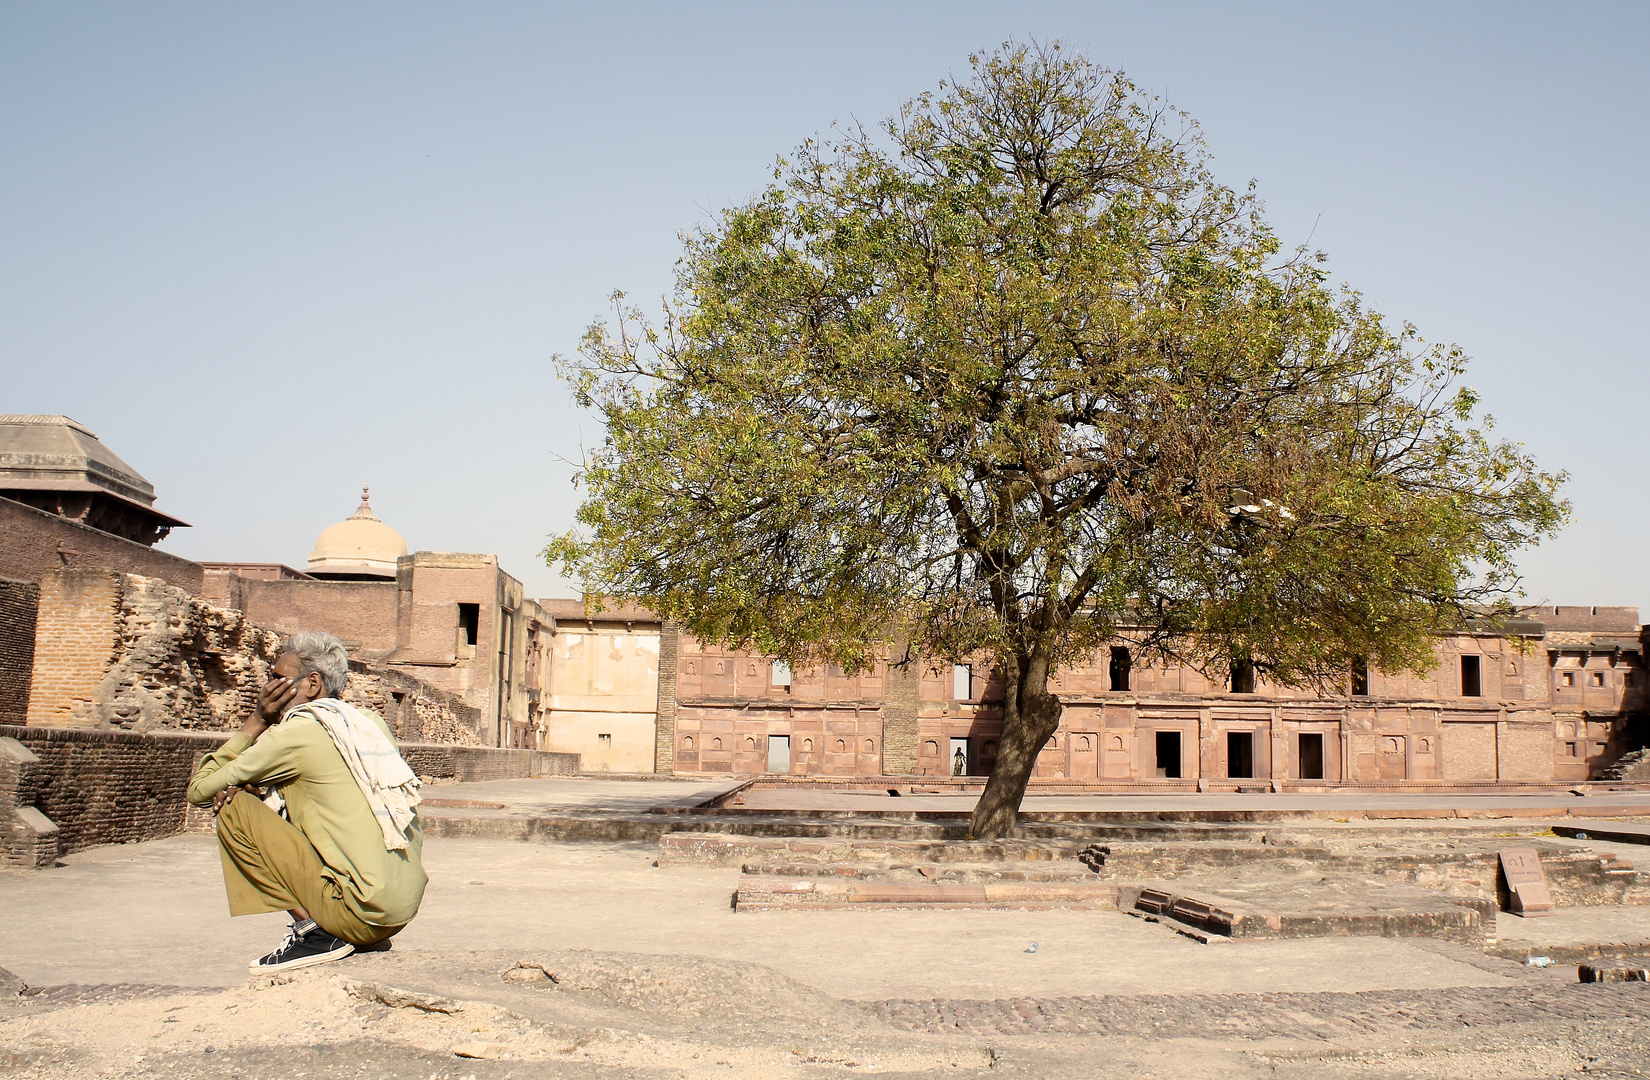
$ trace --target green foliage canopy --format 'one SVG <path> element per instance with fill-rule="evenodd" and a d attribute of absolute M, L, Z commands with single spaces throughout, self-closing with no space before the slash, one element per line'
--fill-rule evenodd
<path fill-rule="evenodd" d="M 1116 75 L 1058 47 L 1011 44 L 972 59 L 972 77 L 913 100 L 878 129 L 851 128 L 799 147 L 761 194 L 684 239 L 675 293 L 656 322 L 615 294 L 616 318 L 593 325 L 566 373 L 606 422 L 605 442 L 584 463 L 581 526 L 546 549 L 595 594 L 640 600 L 699 637 L 788 657 L 867 665 L 896 637 L 918 653 L 955 658 L 990 649 L 1013 675 L 1034 654 L 1052 671 L 1118 636 L 1211 671 L 1241 657 L 1281 684 L 1341 685 L 1353 657 L 1385 670 L 1430 668 L 1432 635 L 1516 591 L 1514 552 L 1562 525 L 1561 476 L 1541 472 L 1521 446 L 1493 441 L 1462 378 L 1464 355 L 1391 326 L 1353 291 L 1330 288 L 1321 256 L 1281 252 L 1254 196 L 1216 183 L 1195 124 Z"/>

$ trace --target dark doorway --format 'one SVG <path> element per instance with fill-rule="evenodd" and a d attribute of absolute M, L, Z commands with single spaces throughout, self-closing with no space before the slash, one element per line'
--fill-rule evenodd
<path fill-rule="evenodd" d="M 1115 646 L 1110 649 L 1110 690 L 1115 691 L 1128 691 L 1130 687 L 1130 677 L 1132 665 L 1132 658 L 1128 647 Z"/>
<path fill-rule="evenodd" d="M 1231 666 L 1231 692 L 1235 694 L 1253 694 L 1255 690 L 1255 671 L 1253 662 L 1245 660 L 1233 660 Z"/>
<path fill-rule="evenodd" d="M 1253 733 L 1233 731 L 1228 733 L 1228 778 L 1251 778 L 1253 774 Z"/>
<path fill-rule="evenodd" d="M 469 603 L 458 603 L 459 621 L 462 634 L 462 643 L 474 647 L 478 641 L 479 619 L 479 604 Z"/>
<path fill-rule="evenodd" d="M 1178 778 L 1182 777 L 1181 764 L 1181 737 L 1179 731 L 1157 731 L 1155 735 L 1156 773 L 1157 778 Z"/>
<path fill-rule="evenodd" d="M 1324 736 L 1320 733 L 1300 733 L 1298 744 L 1299 766 L 1299 778 L 1319 780 L 1324 779 Z"/>
<path fill-rule="evenodd" d="M 1462 696 L 1471 697 L 1482 697 L 1481 658 L 1476 655 L 1462 655 L 1461 660 L 1461 678 Z"/>

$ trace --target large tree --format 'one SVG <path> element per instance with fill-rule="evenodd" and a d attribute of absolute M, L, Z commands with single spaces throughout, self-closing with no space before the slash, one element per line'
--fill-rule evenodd
<path fill-rule="evenodd" d="M 1281 251 L 1254 198 L 1216 183 L 1194 123 L 1124 79 L 1056 46 L 1009 45 L 971 60 L 972 76 L 915 99 L 877 129 L 847 128 L 778 162 L 772 187 L 686 238 L 674 296 L 654 321 L 616 295 L 616 319 L 594 325 L 568 368 L 581 401 L 605 417 L 605 442 L 584 462 L 582 526 L 547 549 L 597 595 L 639 600 L 703 639 L 846 666 L 992 653 L 1007 681 L 997 761 L 972 821 L 978 838 L 1011 833 L 1037 756 L 1062 714 L 1049 677 L 1120 637 L 1148 658 L 1173 658 L 1221 677 L 1236 662 L 1284 685 L 1342 686 L 1355 658 L 1387 671 L 1432 666 L 1431 636 L 1515 592 L 1511 554 L 1564 522 L 1559 483 L 1516 446 L 1492 441 L 1462 376 L 1463 355 L 1391 326 L 1350 291 L 1330 288 L 1321 256 Z"/>

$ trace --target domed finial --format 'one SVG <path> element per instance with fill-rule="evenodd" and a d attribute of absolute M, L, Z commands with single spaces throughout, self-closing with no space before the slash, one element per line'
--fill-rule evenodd
<path fill-rule="evenodd" d="M 369 487 L 364 481 L 360 505 L 352 516 L 351 520 L 361 519 L 379 521 L 369 504 Z"/>

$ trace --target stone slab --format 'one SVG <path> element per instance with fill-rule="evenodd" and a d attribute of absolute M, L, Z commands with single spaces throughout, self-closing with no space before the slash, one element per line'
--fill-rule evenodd
<path fill-rule="evenodd" d="M 1542 867 L 1540 855 L 1534 847 L 1503 848 L 1499 853 L 1500 868 L 1509 893 L 1509 911 L 1527 917 L 1550 915 L 1555 912 L 1555 906 Z"/>
<path fill-rule="evenodd" d="M 1567 837 L 1593 839 L 1635 844 L 1650 845 L 1650 823 L 1637 821 L 1608 821 L 1597 819 L 1574 819 L 1561 824 L 1555 824 L 1551 827 L 1555 833 Z"/>

